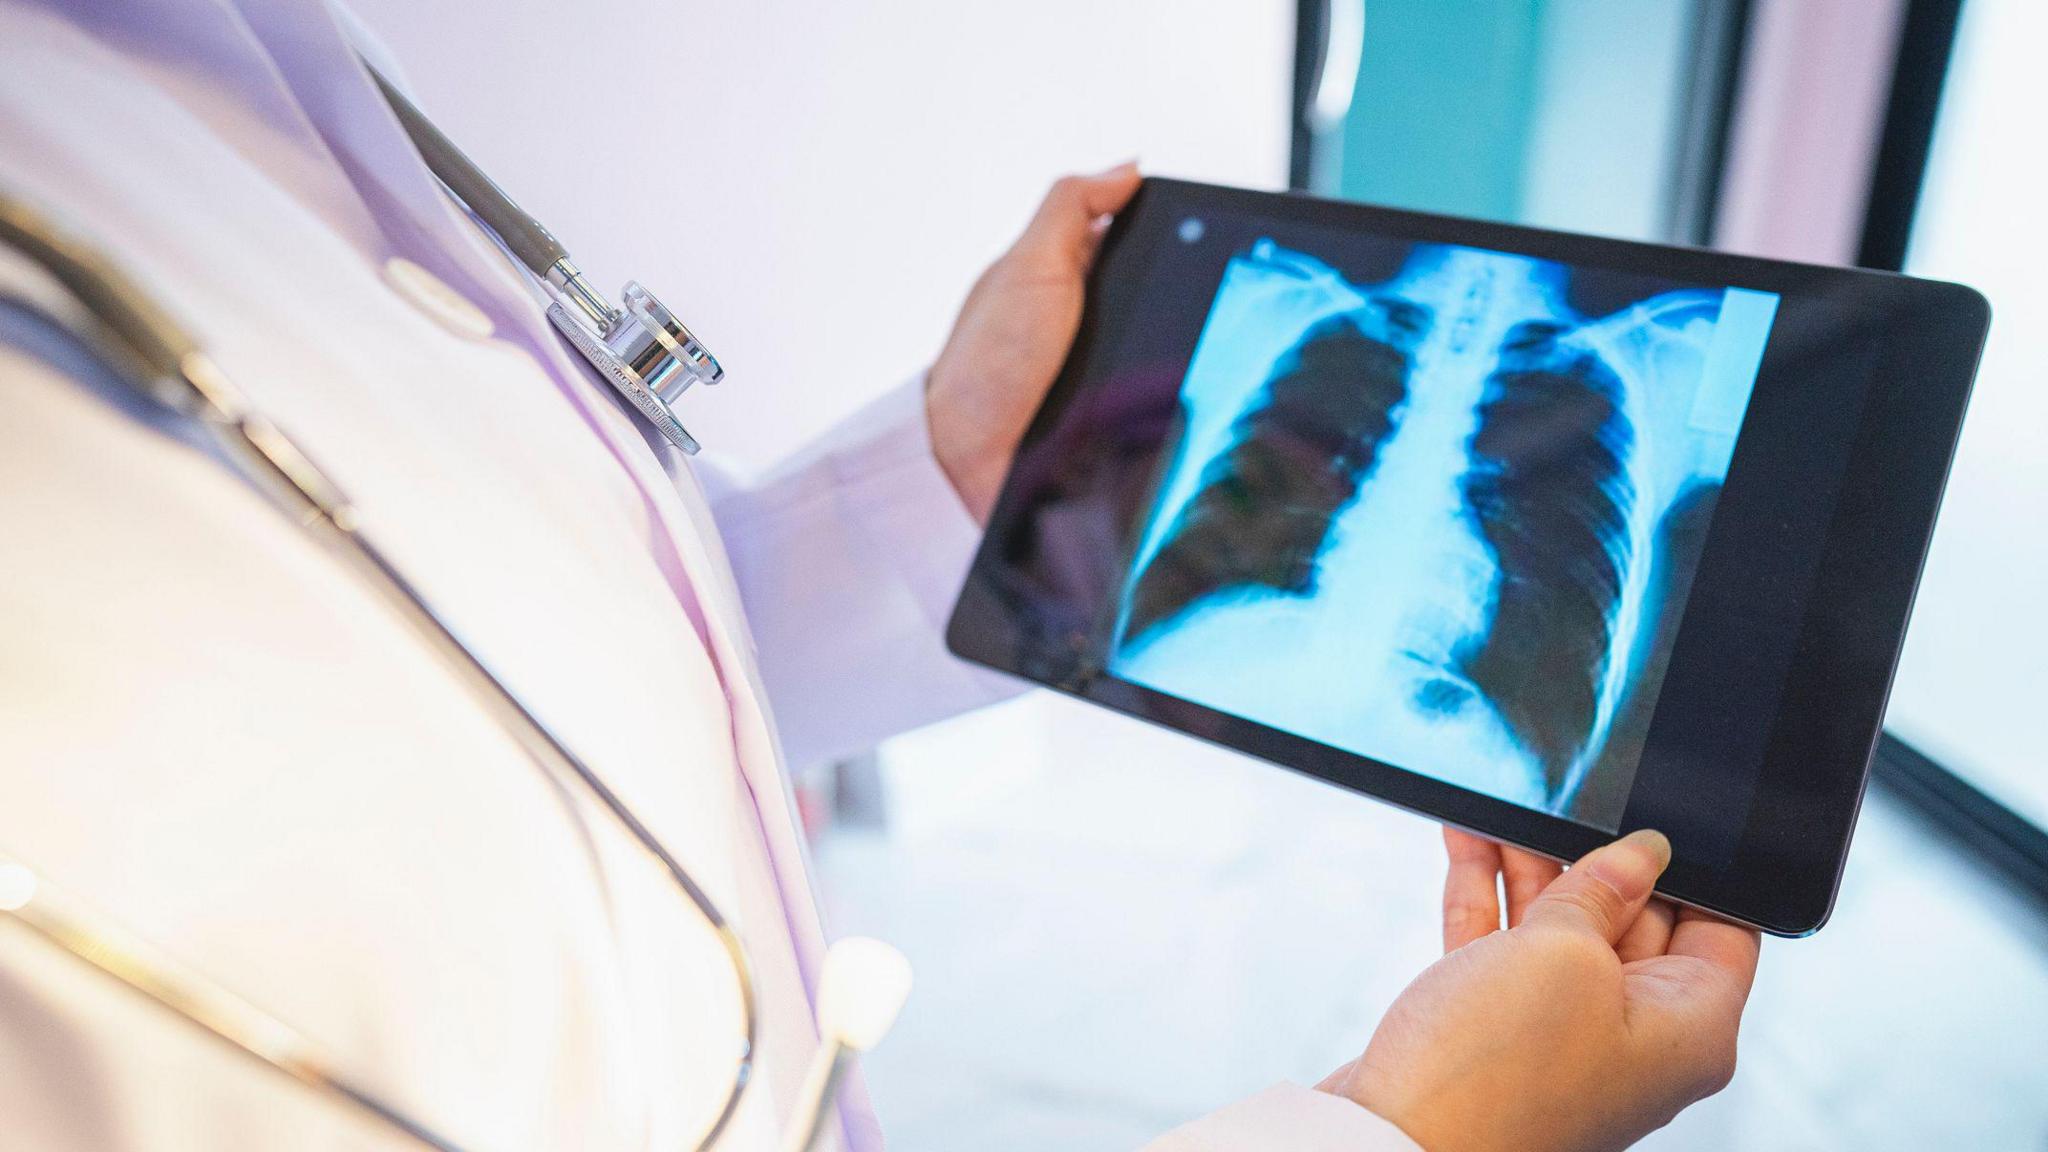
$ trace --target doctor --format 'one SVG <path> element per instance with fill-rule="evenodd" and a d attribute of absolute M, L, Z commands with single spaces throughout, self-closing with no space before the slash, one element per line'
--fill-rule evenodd
<path fill-rule="evenodd" d="M 976 285 L 935 365 L 757 484 L 738 488 L 658 437 L 559 340 L 529 283 L 430 175 L 355 54 L 402 83 L 402 72 L 344 13 L 314 0 L 132 0 L 119 4 L 0 3 L 0 190 L 49 208 L 173 308 L 223 370 L 353 496 L 361 521 L 484 661 L 673 851 L 747 944 L 759 1010 L 753 1077 L 718 1147 L 776 1149 L 818 1040 L 813 1005 L 825 950 L 781 764 L 857 748 L 1009 691 L 949 659 L 937 631 L 1017 439 L 1072 340 L 1096 229 L 1136 188 L 1132 169 L 1059 182 L 1014 248 Z M 380 601 L 75 339 L 78 306 L 32 264 L 0 252 L 0 848 L 159 955 L 310 1037 L 413 1120 L 466 1148 L 687 1148 L 721 1107 L 739 1020 L 730 972 L 704 922 L 589 797 L 542 773 Z M 1669 848 L 1652 832 L 1606 847 L 1570 872 L 1452 834 L 1445 958 L 1404 993 L 1362 1057 L 1314 1089 L 1282 1086 L 1162 1137 L 1156 1149 L 1619 1148 L 1727 1080 L 1756 937 L 1648 900 Z M 13 922 L 0 917 L 0 1149 L 406 1148 L 401 1131 L 270 1073 Z M 824 1147 L 881 1147 L 857 1081 L 842 1090 Z"/>

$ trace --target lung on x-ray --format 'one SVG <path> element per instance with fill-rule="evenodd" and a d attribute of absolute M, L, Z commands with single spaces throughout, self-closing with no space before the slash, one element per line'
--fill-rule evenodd
<path fill-rule="evenodd" d="M 1490 250 L 1415 244 L 1392 280 L 1358 285 L 1315 257 L 1262 241 L 1229 263 L 1182 385 L 1179 435 L 1166 458 L 1119 600 L 1108 669 L 1118 677 L 1416 772 L 1611 831 L 1618 827 L 1714 502 L 1729 465 L 1778 299 L 1769 293 L 1653 282 Z"/>

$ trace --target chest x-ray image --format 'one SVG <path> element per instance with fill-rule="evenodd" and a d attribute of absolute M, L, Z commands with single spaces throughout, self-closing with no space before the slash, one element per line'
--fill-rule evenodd
<path fill-rule="evenodd" d="M 1180 418 L 1117 607 L 1108 671 L 1120 678 L 1496 797 L 1611 831 L 1619 826 L 1683 604 L 1756 376 L 1778 298 L 1765 292 L 1673 284 L 1474 248 L 1415 243 L 1391 280 L 1358 285 L 1318 258 L 1262 240 L 1228 264 L 1182 386 Z"/>

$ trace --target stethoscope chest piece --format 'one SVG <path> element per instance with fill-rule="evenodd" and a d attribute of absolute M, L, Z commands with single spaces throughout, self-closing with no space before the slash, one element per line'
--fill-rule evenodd
<path fill-rule="evenodd" d="M 628 282 L 622 294 L 624 307 L 616 307 L 588 285 L 566 250 L 545 227 L 524 212 L 395 87 L 372 67 L 369 72 L 429 168 L 533 277 L 543 285 L 551 300 L 546 312 L 551 322 L 621 395 L 679 449 L 694 456 L 700 446 L 676 418 L 672 405 L 692 383 L 717 384 L 724 374 L 717 360 L 661 302 L 637 283 Z"/>
<path fill-rule="evenodd" d="M 623 308 L 613 309 L 599 300 L 587 301 L 575 291 L 584 287 L 572 268 L 562 286 L 580 307 L 574 311 L 558 298 L 546 309 L 550 321 L 629 403 L 679 449 L 694 456 L 701 447 L 676 417 L 672 406 L 693 383 L 717 384 L 723 378 L 722 366 L 695 337 L 654 295 L 636 282 L 628 282 L 622 292 Z"/>

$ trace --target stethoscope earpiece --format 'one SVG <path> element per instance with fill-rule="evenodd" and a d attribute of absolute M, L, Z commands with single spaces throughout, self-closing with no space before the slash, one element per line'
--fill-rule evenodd
<path fill-rule="evenodd" d="M 876 1046 L 893 1025 L 910 992 L 912 976 L 909 960 L 896 948 L 873 938 L 851 937 L 835 942 L 828 951 L 816 994 L 816 1021 L 821 1042 L 808 1070 L 795 1111 L 785 1130 L 783 1152 L 809 1152 L 817 1141 L 849 1059 Z"/>

